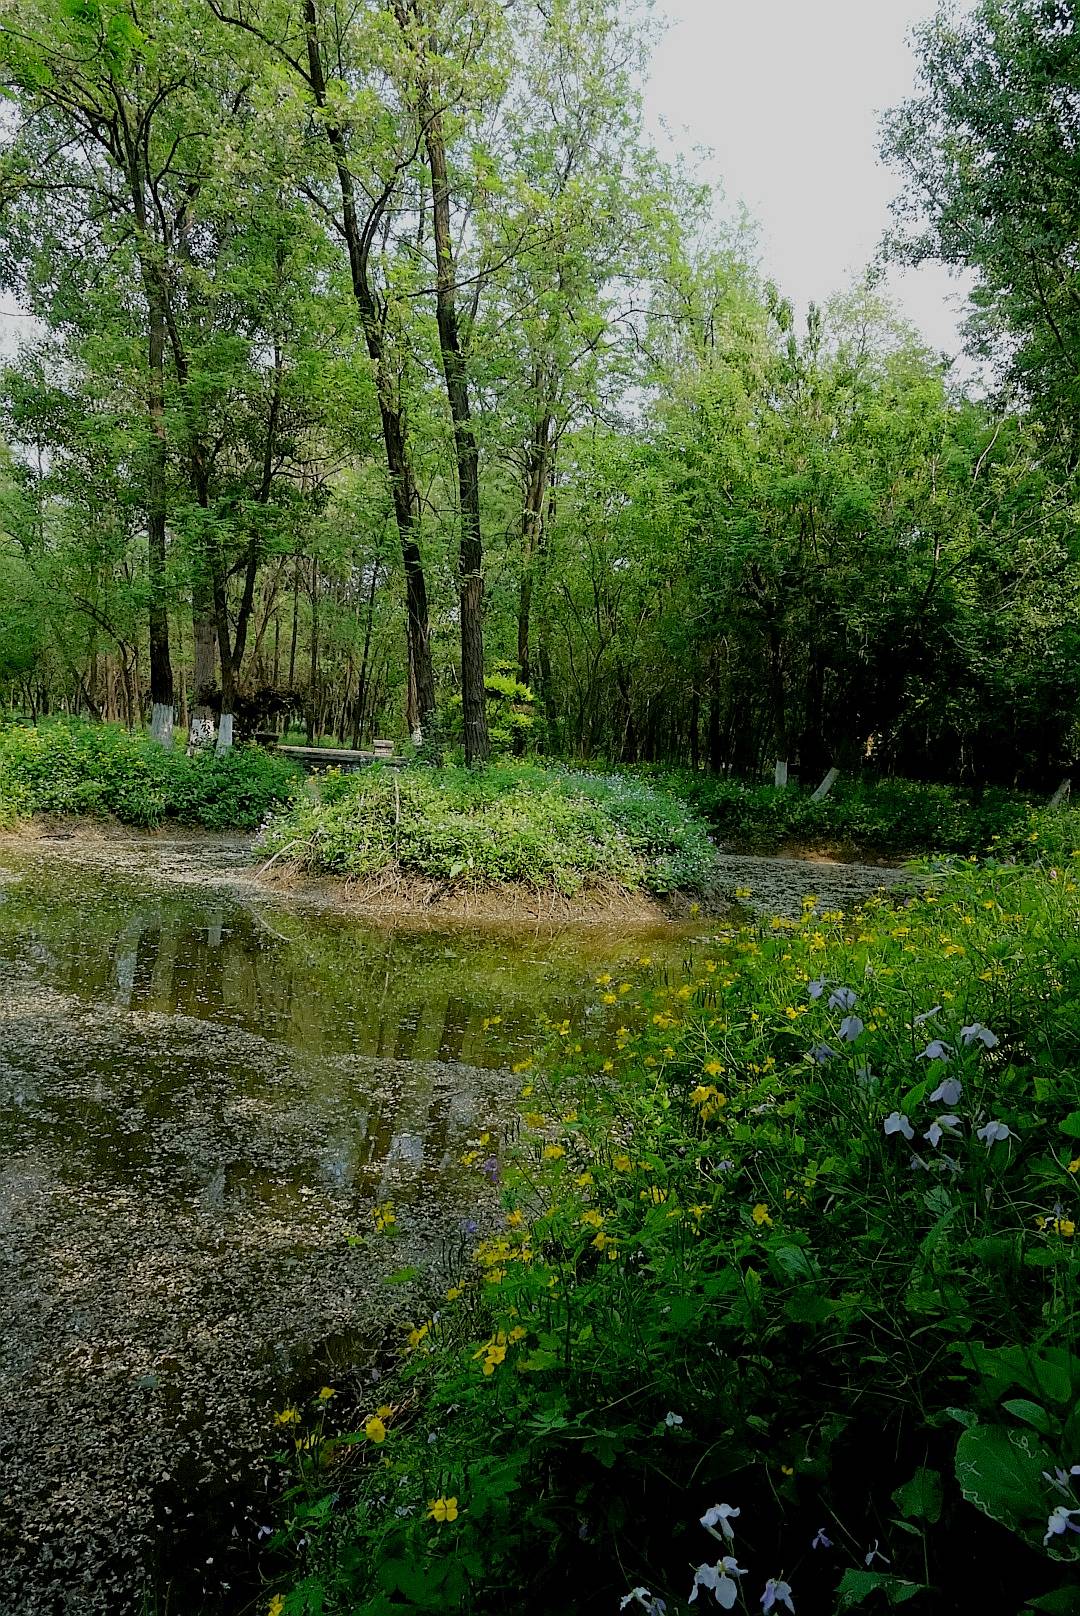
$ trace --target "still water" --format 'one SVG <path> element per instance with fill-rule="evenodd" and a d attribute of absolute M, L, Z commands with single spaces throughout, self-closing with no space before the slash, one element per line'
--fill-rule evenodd
<path fill-rule="evenodd" d="M 135 838 L 125 845 L 9 844 L 0 848 L 0 1604 L 4 1616 L 166 1609 L 229 1611 L 247 1608 L 276 1474 L 263 1457 L 276 1446 L 271 1411 L 330 1379 L 341 1387 L 341 1408 L 361 1406 L 370 1369 L 464 1250 L 471 1224 L 491 1212 L 495 1191 L 460 1161 L 483 1129 L 497 1136 L 513 1115 L 514 1065 L 535 1049 L 548 1022 L 569 1020 L 580 1040 L 602 1053 L 618 1015 L 601 1004 L 595 976 L 680 973 L 694 943 L 687 932 L 382 928 L 268 895 L 249 878 L 244 847 Z M 391 1198 L 399 1218 L 393 1240 L 375 1237 L 370 1207 Z M 406 1263 L 422 1275 L 416 1286 L 386 1286 L 386 1276 Z"/>

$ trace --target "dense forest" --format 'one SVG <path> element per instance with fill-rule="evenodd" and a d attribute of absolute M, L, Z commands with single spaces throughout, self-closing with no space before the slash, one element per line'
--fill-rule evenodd
<path fill-rule="evenodd" d="M 491 749 L 700 766 L 757 777 L 782 760 L 808 780 L 832 763 L 943 780 L 1043 783 L 1058 779 L 1074 747 L 1080 692 L 1076 498 L 1078 429 L 1075 104 L 1076 36 L 1068 3 L 982 5 L 959 33 L 943 22 L 923 34 L 919 93 L 885 123 L 885 154 L 903 176 L 893 255 L 942 258 L 977 271 L 969 335 L 989 381 L 973 397 L 880 296 L 875 273 L 803 315 L 761 274 L 752 226 L 645 138 L 639 92 L 654 32 L 647 10 L 608 0 L 375 0 L 346 9 L 316 0 L 22 0 L 0 29 L 0 76 L 8 103 L 0 177 L 0 277 L 27 333 L 0 377 L 4 451 L 0 553 L 0 697 L 28 717 L 70 712 L 220 740 L 291 724 L 353 746 L 383 735 L 482 761 Z"/>

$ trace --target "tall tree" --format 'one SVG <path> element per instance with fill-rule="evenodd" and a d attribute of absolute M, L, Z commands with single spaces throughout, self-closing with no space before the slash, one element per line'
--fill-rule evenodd
<path fill-rule="evenodd" d="M 914 263 L 933 258 L 974 272 L 973 312 L 967 327 L 974 351 L 997 361 L 1002 379 L 1038 412 L 1073 470 L 1080 462 L 1080 196 L 1080 14 L 1074 0 L 983 0 L 960 16 L 947 8 L 917 31 L 918 92 L 884 119 L 883 156 L 900 169 L 905 185 L 895 205 L 897 224 L 891 247 L 901 257 Z"/>
<path fill-rule="evenodd" d="M 174 703 L 167 595 L 168 451 L 165 400 L 168 256 L 173 223 L 163 203 L 163 192 L 182 164 L 186 171 L 203 140 L 190 88 L 193 58 L 181 15 L 168 1 L 137 10 L 125 0 L 31 0 L 0 24 L 0 82 L 18 108 L 18 120 L 4 151 L 2 194 L 8 209 L 22 209 L 22 221 L 9 230 L 6 276 L 35 312 L 48 312 L 52 299 L 70 289 L 70 280 L 61 288 L 53 271 L 66 265 L 72 244 L 99 235 L 114 249 L 129 246 L 141 288 L 145 419 L 143 504 L 147 536 L 150 691 L 154 734 L 171 745 Z M 40 250 L 51 238 L 58 259 Z"/>

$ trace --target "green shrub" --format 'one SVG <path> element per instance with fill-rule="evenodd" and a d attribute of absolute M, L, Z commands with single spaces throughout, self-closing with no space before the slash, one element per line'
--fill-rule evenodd
<path fill-rule="evenodd" d="M 599 978 L 593 1034 L 564 1024 L 522 1078 L 520 1131 L 503 1164 L 501 1226 L 482 1240 L 443 1303 L 404 1340 L 402 1365 L 356 1413 L 354 1434 L 329 1433 L 313 1410 L 285 1533 L 303 1563 L 284 1611 L 377 1616 L 400 1611 L 576 1612 L 651 1608 L 639 1587 L 666 1601 L 669 1616 L 714 1605 L 688 1602 L 694 1567 L 730 1552 L 744 1570 L 740 1608 L 759 1609 L 767 1578 L 789 1582 L 799 1616 L 904 1605 L 914 1612 L 1076 1611 L 1080 1575 L 1080 1349 L 1080 899 L 1075 869 L 956 865 L 927 894 L 896 908 L 880 900 L 852 918 L 818 915 L 723 934 L 680 983 L 643 979 L 626 995 Z M 731 1545 L 713 1505 L 737 1508 Z"/>
<path fill-rule="evenodd" d="M 712 826 L 721 844 L 748 851 L 773 852 L 792 842 L 902 857 L 923 853 L 1017 853 L 1038 839 L 1045 848 L 1047 836 L 1066 853 L 1080 845 L 1080 811 L 1069 808 L 1052 810 L 1026 796 L 994 788 L 980 792 L 898 779 L 839 781 L 828 798 L 815 803 L 808 791 L 746 785 L 723 777 L 687 771 L 656 775 L 656 783 L 691 804 Z"/>
<path fill-rule="evenodd" d="M 150 828 L 170 819 L 215 829 L 253 829 L 295 792 L 300 775 L 293 766 L 256 747 L 236 747 L 222 757 L 202 752 L 189 757 L 179 745 L 167 752 L 148 736 L 118 727 L 67 720 L 47 723 L 35 728 L 14 726 L 0 730 L 0 821 L 46 812 L 65 814 L 110 815 L 124 823 Z"/>
<path fill-rule="evenodd" d="M 656 893 L 707 887 L 716 858 L 704 828 L 686 806 L 639 782 L 620 777 L 593 777 L 502 762 L 479 772 L 460 768 L 392 770 L 372 766 L 352 775 L 324 777 L 320 801 L 300 801 L 272 821 L 261 839 L 266 853 L 287 854 L 311 870 L 364 879 L 394 868 L 403 874 L 476 887 L 515 882 L 572 895 L 584 886 L 607 883 Z"/>
<path fill-rule="evenodd" d="M 511 668 L 503 665 L 485 674 L 485 704 L 491 754 L 496 757 L 512 752 L 523 752 L 533 749 L 540 738 L 534 693 L 517 679 Z M 445 737 L 454 749 L 462 747 L 464 736 L 463 704 L 460 693 L 455 693 L 447 702 L 436 723 L 439 731 L 445 730 Z"/>

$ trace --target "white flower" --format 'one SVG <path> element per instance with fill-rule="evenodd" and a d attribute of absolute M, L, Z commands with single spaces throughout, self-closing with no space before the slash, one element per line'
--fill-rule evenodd
<path fill-rule="evenodd" d="M 988 1050 L 996 1048 L 1000 1041 L 994 1033 L 979 1023 L 974 1023 L 961 1029 L 960 1037 L 965 1046 L 969 1047 L 976 1042 L 980 1043 Z"/>
<path fill-rule="evenodd" d="M 668 1411 L 665 1416 L 664 1421 L 665 1425 L 670 1428 L 682 1426 L 684 1421 L 682 1416 L 672 1411 Z"/>
<path fill-rule="evenodd" d="M 734 1540 L 734 1532 L 729 1521 L 740 1516 L 740 1509 L 724 1503 L 710 1507 L 700 1519 L 700 1523 L 715 1537 L 719 1538 L 720 1534 L 714 1529 L 719 1525 L 720 1531 L 729 1542 Z"/>
<path fill-rule="evenodd" d="M 770 1578 L 767 1582 L 761 1601 L 763 1612 L 767 1613 L 772 1611 L 777 1605 L 783 1604 L 794 1615 L 795 1608 L 792 1601 L 790 1585 L 781 1580 Z"/>
<path fill-rule="evenodd" d="M 884 1120 L 883 1127 L 886 1137 L 899 1133 L 909 1142 L 914 1138 L 914 1131 L 907 1116 L 896 1111 Z"/>
<path fill-rule="evenodd" d="M 655 1596 L 643 1585 L 633 1589 L 621 1599 L 619 1609 L 623 1610 L 635 1603 L 654 1616 L 666 1616 L 666 1605 L 665 1601 Z"/>
<path fill-rule="evenodd" d="M 1080 1509 L 1071 1509 L 1064 1506 L 1057 1506 L 1048 1518 L 1047 1531 L 1044 1537 L 1044 1546 L 1048 1545 L 1052 1537 L 1062 1535 L 1067 1531 L 1080 1533 L 1080 1528 L 1072 1518 L 1080 1515 Z"/>
<path fill-rule="evenodd" d="M 960 1080 L 955 1078 L 946 1078 L 942 1082 L 929 1097 L 931 1103 L 940 1102 L 950 1106 L 954 1105 L 959 1101 L 962 1091 L 962 1084 Z"/>
<path fill-rule="evenodd" d="M 945 1131 L 955 1134 L 960 1127 L 960 1120 L 956 1115 L 946 1114 L 935 1119 L 923 1137 L 929 1141 L 932 1147 L 936 1149 Z"/>
<path fill-rule="evenodd" d="M 1080 1465 L 1074 1465 L 1067 1471 L 1062 1467 L 1056 1465 L 1053 1473 L 1045 1470 L 1042 1472 L 1043 1478 L 1065 1496 L 1072 1497 L 1070 1477 L 1080 1475 Z"/>
<path fill-rule="evenodd" d="M 879 1552 L 879 1540 L 875 1539 L 872 1548 L 868 1551 L 864 1557 L 864 1564 L 869 1568 L 875 1559 L 879 1559 L 885 1564 L 891 1564 L 889 1558 Z"/>
<path fill-rule="evenodd" d="M 725 1610 L 732 1609 L 738 1596 L 738 1585 L 734 1579 L 746 1573 L 744 1568 L 739 1568 L 734 1557 L 726 1555 L 714 1565 L 702 1564 L 695 1570 L 693 1587 L 689 1596 L 689 1602 L 695 1602 L 700 1588 L 711 1589 L 718 1604 Z"/>
<path fill-rule="evenodd" d="M 988 1150 L 994 1142 L 1003 1142 L 1010 1138 L 1016 1137 L 1005 1124 L 997 1120 L 991 1120 L 977 1131 L 977 1137 L 985 1141 Z"/>

